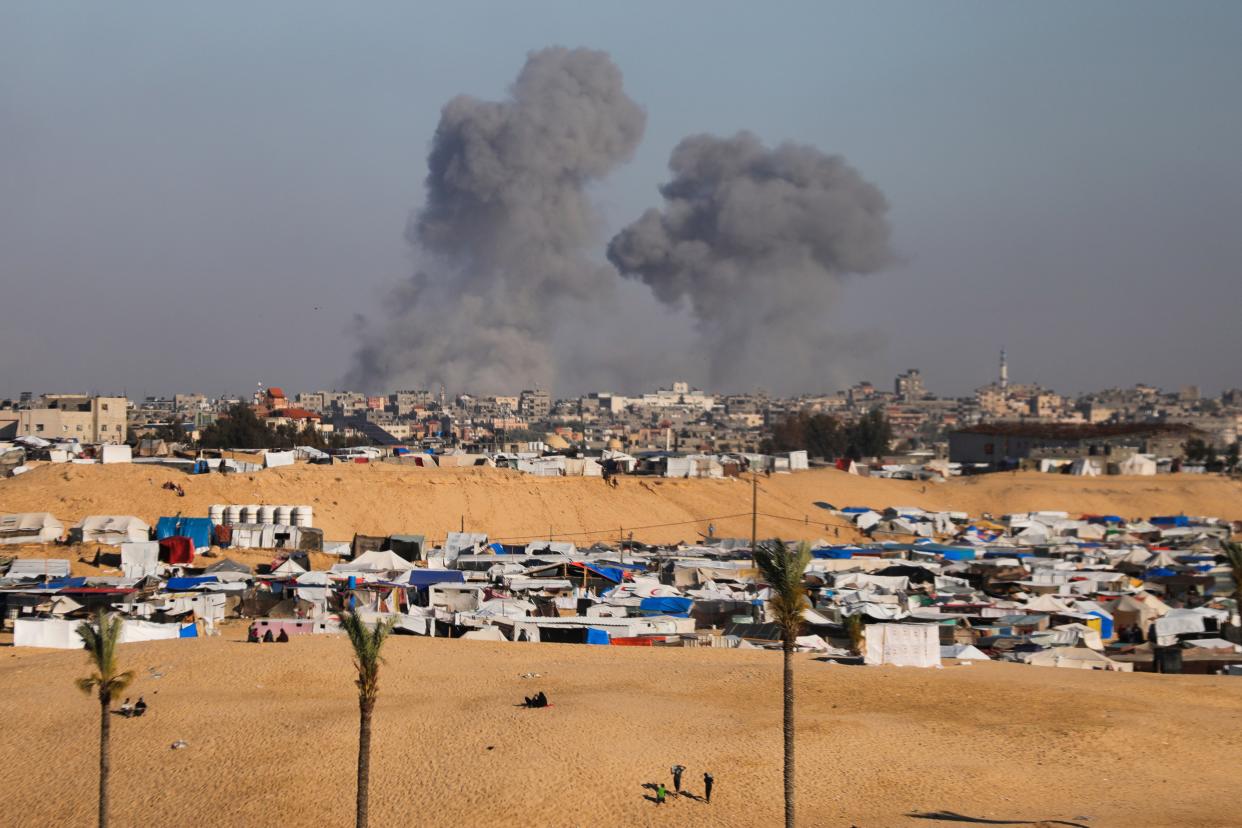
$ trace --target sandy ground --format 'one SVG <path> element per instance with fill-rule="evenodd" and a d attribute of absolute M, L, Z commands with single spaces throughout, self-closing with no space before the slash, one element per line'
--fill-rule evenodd
<path fill-rule="evenodd" d="M 422 533 L 434 541 L 462 527 L 516 542 L 551 536 L 587 545 L 594 540 L 614 541 L 622 534 L 653 542 L 694 541 L 714 522 L 718 536 L 750 537 L 751 492 L 749 483 L 735 480 L 666 480 L 655 478 L 625 478 L 615 490 L 592 478 L 541 478 L 495 469 L 427 469 L 374 464 L 350 466 L 298 466 L 245 475 L 190 476 L 174 470 L 140 465 L 83 466 L 45 465 L 18 477 L 0 481 L 0 512 L 49 511 L 68 525 L 90 514 L 134 514 L 152 523 L 163 514 L 206 515 L 209 504 L 309 504 L 328 539 L 348 539 L 355 533 Z M 954 480 L 941 484 L 862 478 L 834 470 L 819 470 L 760 479 L 759 536 L 850 541 L 856 535 L 815 504 L 888 506 L 892 505 L 961 510 L 973 515 L 1053 508 L 1074 513 L 1114 513 L 1129 517 L 1182 512 L 1242 519 L 1242 482 L 1211 476 L 1187 476 L 1079 478 L 1034 473 L 1002 474 Z M 160 486 L 170 480 L 180 483 L 186 492 L 184 499 Z"/>
<path fill-rule="evenodd" d="M 442 826 L 751 826 L 780 824 L 781 812 L 780 656 L 771 652 L 503 644 L 396 637 L 388 643 L 374 733 L 372 824 Z M 990 820 L 1006 825 L 1153 826 L 1236 826 L 1236 769 L 1242 761 L 1242 681 L 1230 678 L 1096 673 L 989 663 L 927 671 L 837 666 L 797 657 L 799 824 L 810 826 L 928 826 Z M 113 719 L 114 824 L 343 825 L 352 822 L 357 715 L 348 644 L 339 636 L 309 636 L 285 645 L 251 645 L 226 638 L 125 645 L 120 660 L 140 674 L 130 694 L 146 696 L 151 711 L 141 720 Z M 87 669 L 84 653 L 0 649 L 0 712 L 6 722 L 0 762 L 9 769 L 3 799 L 4 825 L 91 825 L 95 806 L 98 706 L 71 685 Z M 643 783 L 665 781 L 672 763 L 685 764 L 689 790 L 700 795 L 705 768 L 717 778 L 712 804 L 682 797 L 657 810 Z M 530 711 L 514 705 L 542 688 L 554 707 Z M 935 815 L 957 814 L 970 820 L 937 821 Z M 185 750 L 169 750 L 178 738 L 190 743 Z"/>

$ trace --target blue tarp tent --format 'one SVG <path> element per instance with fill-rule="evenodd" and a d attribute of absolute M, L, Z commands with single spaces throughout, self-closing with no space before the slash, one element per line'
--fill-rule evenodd
<path fill-rule="evenodd" d="M 211 546 L 213 524 L 210 518 L 174 517 L 160 517 L 156 525 L 157 540 L 162 540 L 169 537 L 182 536 L 190 538 L 196 548 L 207 548 Z"/>
<path fill-rule="evenodd" d="M 841 548 L 827 547 L 812 550 L 812 557 L 818 559 L 852 559 L 854 551 L 847 548 Z"/>
<path fill-rule="evenodd" d="M 665 615 L 677 617 L 687 617 L 693 602 L 690 598 L 674 597 L 655 597 L 641 599 L 639 608 L 640 612 L 661 615 Z"/>
<path fill-rule="evenodd" d="M 68 578 L 54 579 L 47 582 L 43 587 L 45 589 L 65 589 L 82 588 L 86 586 L 87 578 L 83 577 L 72 577 Z"/>
<path fill-rule="evenodd" d="M 169 578 L 165 584 L 164 589 L 169 592 L 184 591 L 192 590 L 204 584 L 217 583 L 218 581 L 217 576 L 200 576 L 196 577 L 189 577 Z"/>
<path fill-rule="evenodd" d="M 570 566 L 580 567 L 584 566 L 590 572 L 615 583 L 621 583 L 624 578 L 624 570 L 618 567 L 589 564 L 584 564 L 579 562 L 575 562 Z"/>
<path fill-rule="evenodd" d="M 197 626 L 194 624 L 188 624 L 181 627 L 179 633 L 179 638 L 194 638 L 198 637 L 197 630 Z"/>
<path fill-rule="evenodd" d="M 1150 523 L 1159 526 L 1186 527 L 1189 526 L 1189 520 L 1187 516 L 1181 515 L 1175 516 L 1159 516 L 1150 518 Z"/>
<path fill-rule="evenodd" d="M 1159 577 L 1167 577 L 1174 576 L 1178 574 L 1175 570 L 1165 567 L 1158 567 L 1147 570 L 1144 578 Z"/>
<path fill-rule="evenodd" d="M 416 568 L 409 571 L 409 578 L 408 585 L 422 587 L 442 583 L 459 583 L 465 580 L 463 571 L 453 570 L 436 570 Z"/>
<path fill-rule="evenodd" d="M 605 630 L 598 628 L 588 627 L 586 631 L 586 638 L 585 643 L 592 645 L 610 645 L 610 640 L 609 633 Z"/>

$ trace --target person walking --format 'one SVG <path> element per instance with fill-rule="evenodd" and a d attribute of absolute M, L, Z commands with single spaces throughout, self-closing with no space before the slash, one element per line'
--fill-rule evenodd
<path fill-rule="evenodd" d="M 679 764 L 673 766 L 670 770 L 673 780 L 675 794 L 681 795 L 681 783 L 682 775 L 685 771 L 685 767 Z"/>
<path fill-rule="evenodd" d="M 703 780 L 705 792 L 705 799 L 706 803 L 710 804 L 714 779 L 710 773 L 705 772 L 703 776 Z"/>
<path fill-rule="evenodd" d="M 658 784 L 656 791 L 656 804 L 661 805 L 665 803 L 667 792 L 664 784 L 662 782 Z"/>

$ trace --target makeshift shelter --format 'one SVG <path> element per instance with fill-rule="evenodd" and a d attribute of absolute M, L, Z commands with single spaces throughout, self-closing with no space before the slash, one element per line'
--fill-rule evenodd
<path fill-rule="evenodd" d="M 1077 647 L 1057 647 L 1035 653 L 1028 657 L 1027 663 L 1036 666 L 1128 672 L 1133 672 L 1133 664 L 1114 661 L 1103 654 L 1089 648 L 1076 646 Z"/>
<path fill-rule="evenodd" d="M 422 560 L 425 543 L 425 537 L 421 535 L 412 535 L 399 534 L 388 537 L 388 549 L 394 552 L 407 561 L 417 561 Z"/>
<path fill-rule="evenodd" d="M 112 545 L 118 545 L 129 542 L 143 542 L 149 539 L 149 525 L 135 516 L 116 516 L 98 515 L 85 517 L 76 525 L 70 529 L 69 537 L 73 543 L 96 543 Z"/>
<path fill-rule="evenodd" d="M 923 667 L 935 667 L 940 665 L 939 625 L 933 624 L 907 624 L 880 623 L 867 625 L 865 629 L 865 640 L 864 663 L 868 665 L 885 665 Z"/>
<path fill-rule="evenodd" d="M 1158 463 L 1152 456 L 1137 453 L 1118 464 L 1118 473 L 1122 475 L 1145 476 L 1153 476 L 1157 474 Z"/>
<path fill-rule="evenodd" d="M 195 548 L 190 538 L 180 535 L 167 537 L 158 541 L 160 559 L 172 565 L 179 565 L 192 564 L 194 560 Z"/>
<path fill-rule="evenodd" d="M 67 578 L 70 574 L 70 561 L 63 559 L 19 559 L 13 561 L 5 575 L 7 580 L 36 580 L 48 578 Z"/>
<path fill-rule="evenodd" d="M 64 533 L 64 525 L 49 513 L 42 512 L 0 515 L 0 544 L 46 543 L 58 540 Z"/>
<path fill-rule="evenodd" d="M 130 446 L 125 444 L 107 444 L 100 447 L 99 456 L 99 462 L 103 464 L 131 463 L 133 459 L 132 450 Z"/>
<path fill-rule="evenodd" d="M 191 541 L 195 549 L 210 549 L 214 524 L 210 518 L 182 517 L 175 517 L 161 517 L 157 522 L 156 532 L 157 540 L 162 540 L 176 536 L 186 537 Z"/>
<path fill-rule="evenodd" d="M 160 556 L 160 546 L 158 542 L 142 540 L 138 541 L 121 543 L 121 567 L 125 578 L 136 578 L 140 579 L 155 574 L 157 570 Z"/>
<path fill-rule="evenodd" d="M 373 550 L 363 554 L 348 562 L 335 564 L 330 571 L 341 573 L 403 571 L 413 569 L 413 565 L 394 552 L 387 550 L 383 551 Z"/>

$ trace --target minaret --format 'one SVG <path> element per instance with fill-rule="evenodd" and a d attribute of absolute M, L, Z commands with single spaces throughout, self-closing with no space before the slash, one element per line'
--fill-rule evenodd
<path fill-rule="evenodd" d="M 999 384 L 1002 391 L 1006 391 L 1008 386 L 1008 371 L 1006 351 L 1002 348 L 1000 355 L 1000 361 L 999 366 L 1000 370 L 999 377 Z"/>

